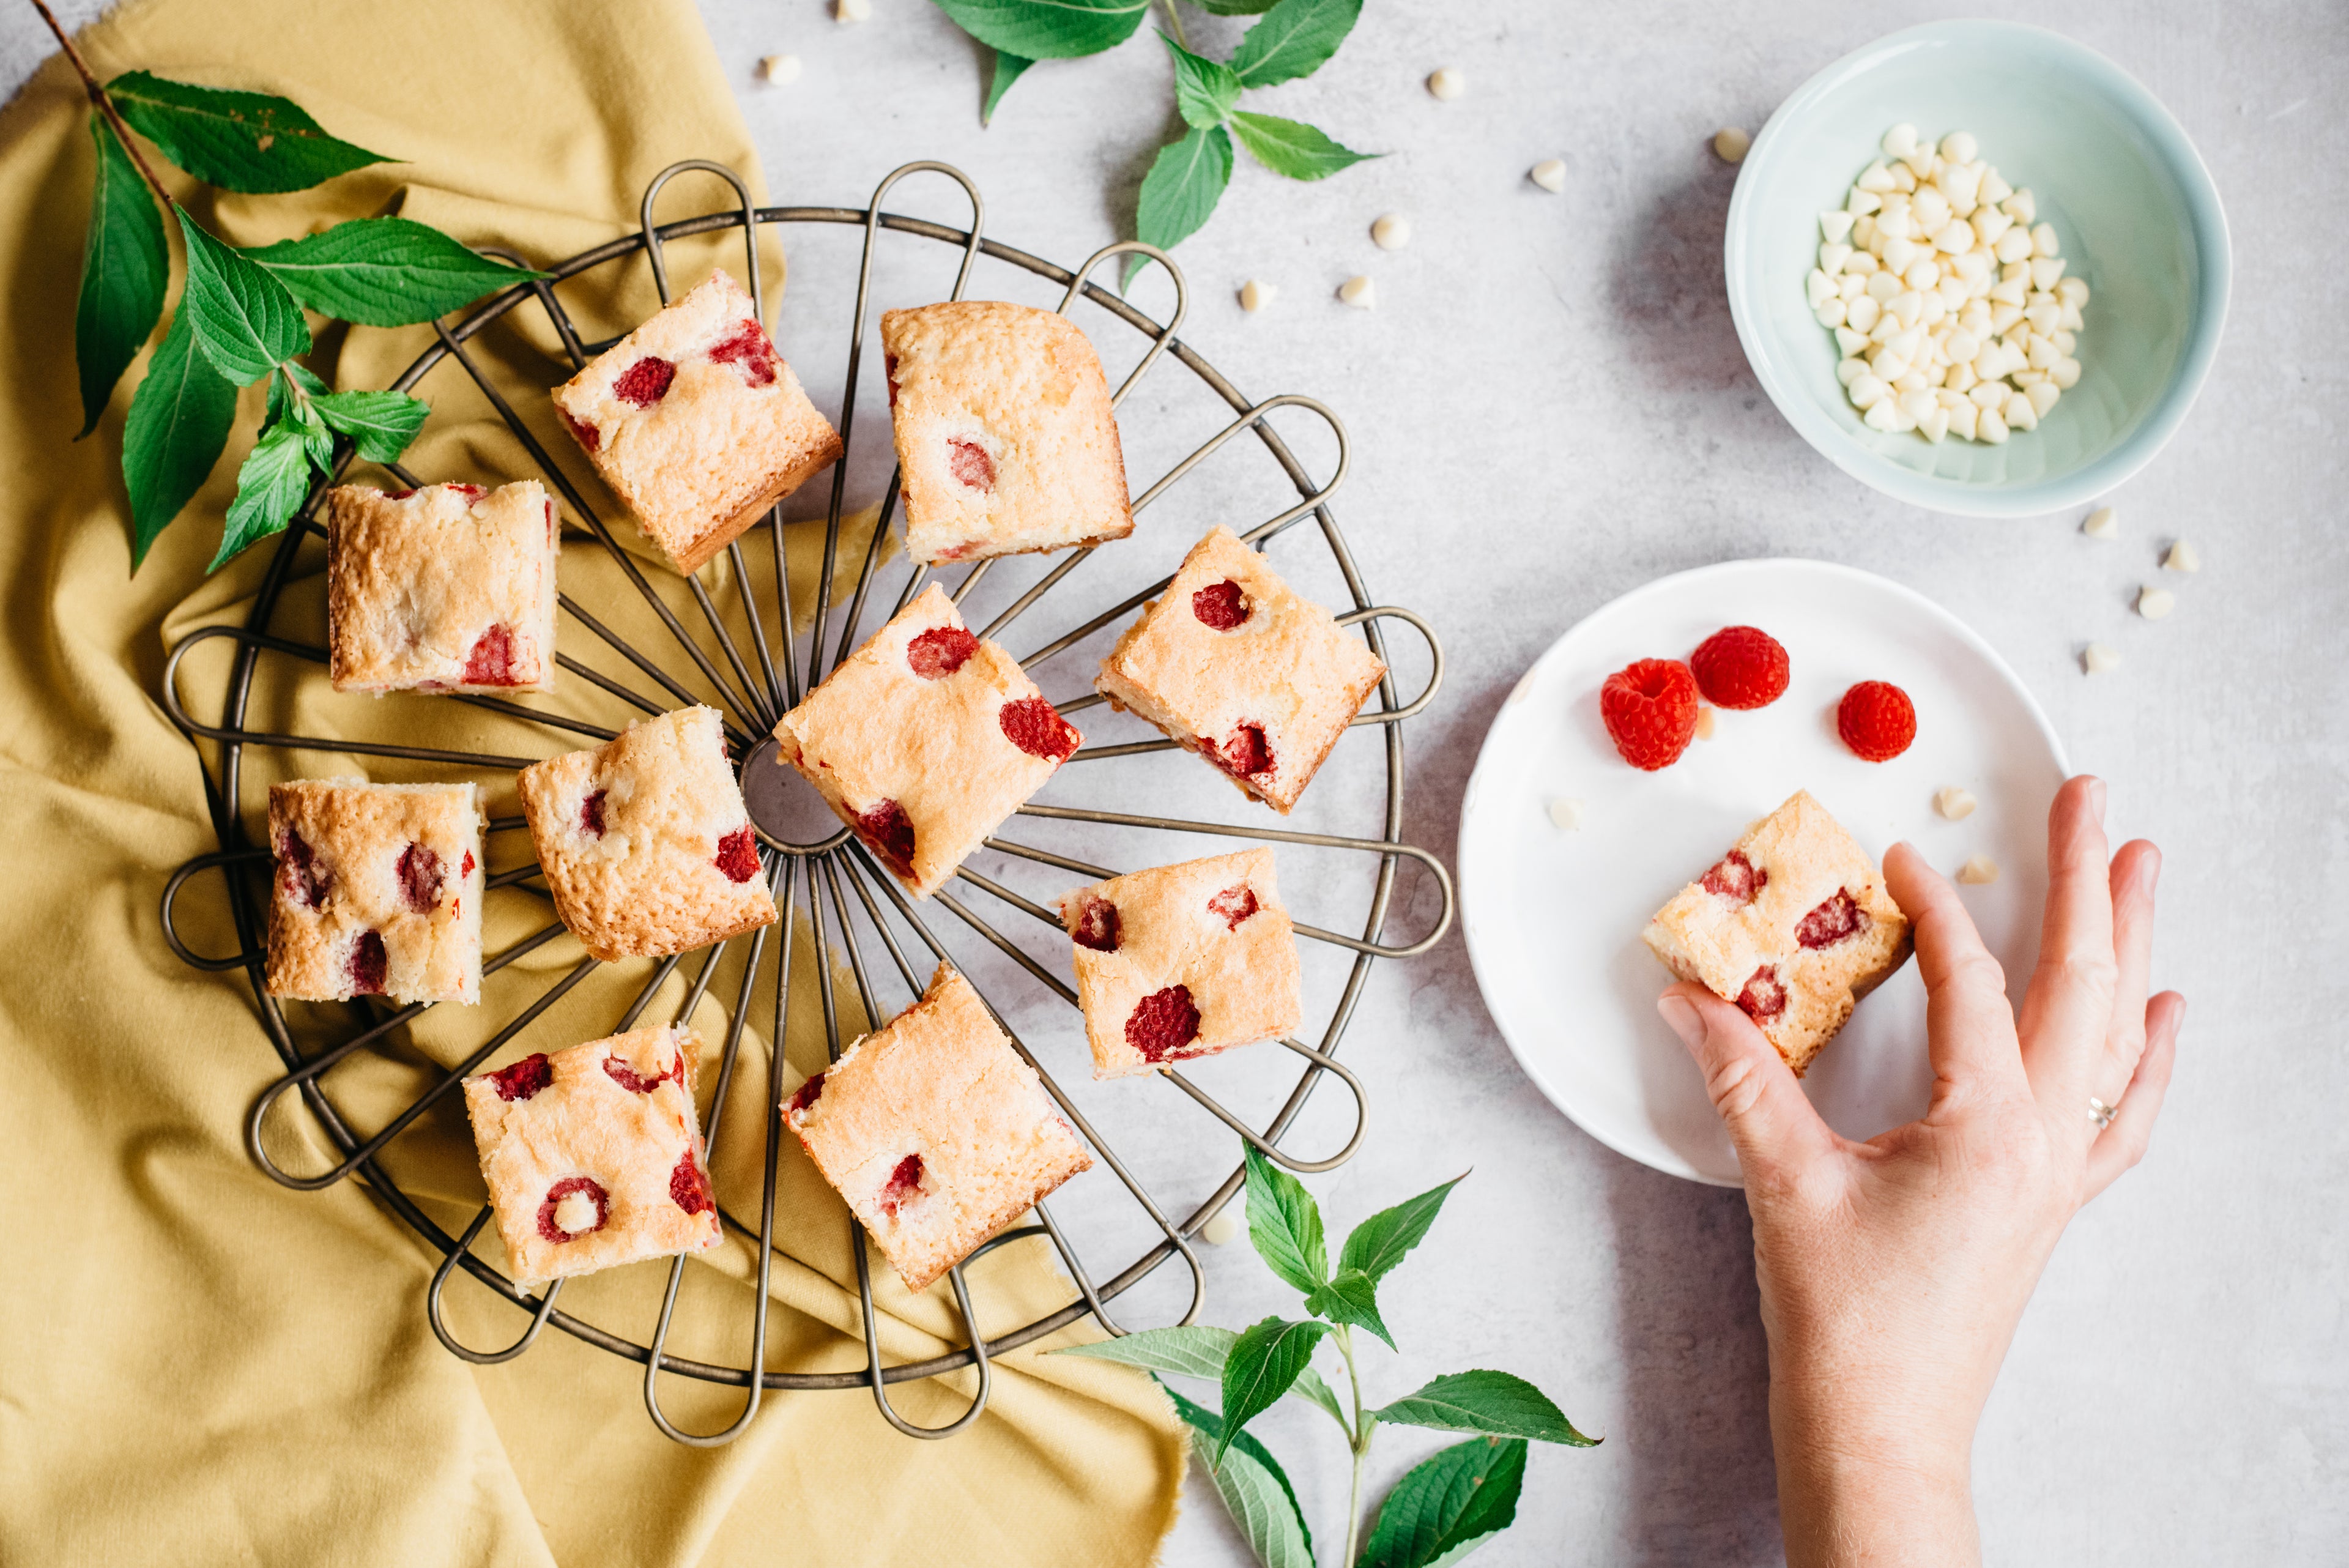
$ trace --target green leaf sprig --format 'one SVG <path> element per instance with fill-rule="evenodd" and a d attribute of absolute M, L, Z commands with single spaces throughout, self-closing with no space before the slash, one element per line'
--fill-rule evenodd
<path fill-rule="evenodd" d="M 1247 1222 L 1252 1243 L 1270 1272 L 1304 1295 L 1304 1319 L 1268 1317 L 1243 1331 L 1200 1325 L 1146 1330 L 1059 1352 L 1143 1367 L 1154 1375 L 1204 1379 L 1218 1385 L 1222 1407 L 1211 1411 L 1168 1387 L 1197 1456 L 1262 1568 L 1315 1568 L 1311 1534 L 1285 1469 L 1246 1425 L 1284 1397 L 1299 1398 L 1327 1412 L 1344 1435 L 1353 1461 L 1345 1545 L 1338 1568 L 1432 1568 L 1450 1563 L 1514 1520 L 1530 1442 L 1595 1447 L 1537 1387 L 1508 1373 L 1478 1369 L 1445 1375 L 1382 1407 L 1365 1407 L 1351 1334 L 1359 1326 L 1393 1347 L 1376 1297 L 1380 1283 L 1426 1235 L 1460 1177 L 1370 1217 L 1350 1231 L 1331 1271 L 1319 1207 L 1300 1182 L 1250 1147 L 1246 1147 Z M 1381 1504 L 1367 1539 L 1361 1534 L 1362 1473 L 1375 1432 L 1383 1424 L 1471 1434 L 1470 1439 L 1441 1450 L 1404 1474 Z M 1346 1373 L 1350 1409 L 1310 1365 L 1324 1342 L 1337 1348 Z"/>
<path fill-rule="evenodd" d="M 1237 108 L 1242 90 L 1272 87 L 1309 76 L 1331 58 L 1359 19 L 1362 0 L 1189 0 L 1215 16 L 1258 16 L 1227 62 L 1192 52 L 1182 26 L 1181 0 L 1163 0 L 1172 33 L 1160 35 L 1173 61 L 1175 104 L 1185 131 L 1160 150 L 1140 188 L 1134 237 L 1167 250 L 1205 225 L 1230 182 L 1234 139 L 1264 166 L 1291 180 L 1319 180 L 1373 155 L 1352 151 L 1310 124 Z M 1009 88 L 1037 60 L 1071 58 L 1099 53 L 1123 42 L 1138 30 L 1148 8 L 1147 0 L 934 0 L 949 17 L 995 54 L 981 120 L 990 121 Z M 1147 261 L 1137 255 L 1127 262 L 1127 279 Z"/>
<path fill-rule="evenodd" d="M 314 346 L 308 312 L 364 326 L 394 327 L 428 322 L 506 286 L 547 275 L 491 260 L 424 223 L 395 216 L 352 220 L 305 237 L 240 251 L 206 230 L 164 187 L 140 151 L 141 140 L 186 173 L 222 191 L 262 194 L 297 192 L 387 158 L 333 137 L 303 109 L 283 97 L 194 86 L 134 69 L 102 86 L 44 0 L 29 0 L 56 35 L 89 95 L 97 164 L 76 317 L 76 355 L 86 437 L 97 427 L 123 376 L 162 317 L 170 272 L 164 213 L 175 219 L 187 261 L 181 299 L 129 403 L 120 461 L 130 507 L 133 571 L 211 474 L 228 445 L 240 388 L 266 381 L 264 421 L 241 469 L 213 568 L 288 525 L 321 477 L 334 472 L 344 442 L 358 459 L 385 465 L 398 460 L 430 412 L 423 400 L 392 390 L 335 393 L 300 360 Z"/>

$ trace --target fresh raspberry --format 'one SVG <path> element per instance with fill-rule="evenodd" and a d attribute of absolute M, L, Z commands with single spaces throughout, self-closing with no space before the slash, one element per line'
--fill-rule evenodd
<path fill-rule="evenodd" d="M 923 680 L 936 680 L 957 672 L 978 648 L 978 639 L 965 628 L 942 626 L 924 631 L 910 640 L 907 649 L 907 661 L 913 672 Z"/>
<path fill-rule="evenodd" d="M 1076 944 L 1096 951 L 1112 952 L 1118 950 L 1122 938 L 1122 923 L 1117 907 L 1110 900 L 1088 893 L 1080 906 L 1071 931 L 1072 940 Z"/>
<path fill-rule="evenodd" d="M 384 994 L 388 980 L 388 954 L 382 936 L 378 930 L 369 929 L 361 933 L 353 945 L 347 961 L 353 994 Z"/>
<path fill-rule="evenodd" d="M 1021 752 L 1059 763 L 1073 754 L 1081 740 L 1081 734 L 1062 718 L 1047 699 L 1033 696 L 1006 703 L 999 712 L 999 725 L 1005 736 Z"/>
<path fill-rule="evenodd" d="M 1123 1025 L 1126 1042 L 1150 1062 L 1163 1062 L 1197 1037 L 1200 1017 L 1187 987 L 1176 984 L 1143 997 Z"/>
<path fill-rule="evenodd" d="M 1220 631 L 1231 630 L 1245 623 L 1252 610 L 1239 584 L 1230 578 L 1196 590 L 1191 597 L 1195 618 L 1211 628 Z"/>
<path fill-rule="evenodd" d="M 429 912 L 438 903 L 444 886 L 443 867 L 436 852 L 420 843 L 411 842 L 403 852 L 398 863 L 397 872 L 408 908 L 418 912 Z"/>
<path fill-rule="evenodd" d="M 501 1100 L 507 1102 L 528 1099 L 549 1085 L 552 1081 L 551 1062 L 544 1053 L 536 1053 L 489 1075 Z"/>
<path fill-rule="evenodd" d="M 1244 884 L 1222 890 L 1209 899 L 1207 906 L 1210 912 L 1224 919 L 1229 930 L 1233 930 L 1259 910 L 1260 905 L 1251 888 Z"/>
<path fill-rule="evenodd" d="M 1871 924 L 1868 913 L 1860 908 L 1847 890 L 1838 888 L 1835 894 L 1806 914 L 1797 927 L 1796 939 L 1801 947 L 1810 950 L 1824 949 L 1855 937 Z"/>
<path fill-rule="evenodd" d="M 900 804 L 893 799 L 885 799 L 857 817 L 856 829 L 862 838 L 901 875 L 911 876 L 916 840 L 914 826 Z"/>
<path fill-rule="evenodd" d="M 1767 1024 L 1779 1017 L 1786 1008 L 1787 995 L 1774 965 L 1764 964 L 1754 971 L 1736 999 L 1736 1004 L 1759 1024 Z"/>
<path fill-rule="evenodd" d="M 550 1242 L 561 1243 L 601 1230 L 609 1219 L 609 1195 L 602 1186 L 590 1178 L 580 1176 L 559 1180 L 550 1188 L 537 1213 L 537 1229 L 540 1236 Z M 597 1217 L 595 1224 L 578 1232 L 565 1232 L 555 1219 L 558 1206 L 564 1199 L 575 1193 L 585 1193 L 593 1199 L 596 1206 Z"/>
<path fill-rule="evenodd" d="M 795 1117 L 802 1116 L 819 1100 L 823 1091 L 826 1072 L 820 1071 L 804 1081 L 793 1094 L 787 1106 L 787 1115 Z"/>
<path fill-rule="evenodd" d="M 558 410 L 564 422 L 574 438 L 585 450 L 591 453 L 596 452 L 600 446 L 600 431 L 594 422 L 575 418 L 566 411 Z"/>
<path fill-rule="evenodd" d="M 284 888 L 288 900 L 300 908 L 317 909 L 333 884 L 332 873 L 316 865 L 313 848 L 298 835 L 287 829 L 278 848 Z"/>
<path fill-rule="evenodd" d="M 605 812 L 607 791 L 599 789 L 589 794 L 582 802 L 580 818 L 582 831 L 588 836 L 600 838 L 606 832 Z"/>
<path fill-rule="evenodd" d="M 469 652 L 462 677 L 464 683 L 471 685 L 511 686 L 518 683 L 512 668 L 514 651 L 511 629 L 501 624 L 492 626 L 481 633 Z"/>
<path fill-rule="evenodd" d="M 616 1056 L 607 1056 L 602 1064 L 605 1073 L 623 1088 L 640 1094 L 650 1094 L 668 1076 L 666 1073 L 656 1074 L 648 1078 L 638 1074 L 632 1064 Z"/>
<path fill-rule="evenodd" d="M 879 1197 L 878 1205 L 883 1215 L 895 1217 L 905 1204 L 920 1195 L 924 1170 L 923 1158 L 917 1153 L 905 1155 L 895 1167 Z"/>
<path fill-rule="evenodd" d="M 1234 776 L 1245 778 L 1268 775 L 1275 772 L 1275 760 L 1264 728 L 1261 724 L 1243 722 L 1220 748 L 1206 747 L 1203 753 Z"/>
<path fill-rule="evenodd" d="M 612 383 L 614 395 L 636 407 L 649 407 L 664 399 L 674 379 L 677 368 L 670 361 L 657 357 L 648 357 L 629 367 Z"/>
<path fill-rule="evenodd" d="M 964 485 L 985 492 L 991 492 L 995 482 L 994 465 L 988 453 L 976 443 L 957 438 L 948 438 L 948 465 L 953 476 Z"/>
<path fill-rule="evenodd" d="M 688 1146 L 681 1154 L 669 1179 L 669 1194 L 673 1202 L 688 1215 L 696 1215 L 711 1210 L 714 1203 L 709 1177 L 696 1159 L 693 1149 Z"/>
<path fill-rule="evenodd" d="M 1917 728 L 1915 710 L 1909 698 L 1900 688 L 1887 682 L 1871 680 L 1857 683 L 1847 691 L 1840 702 L 1837 716 L 1838 732 L 1845 743 L 1861 759 L 1880 763 L 1901 755 L 1914 741 Z"/>
<path fill-rule="evenodd" d="M 1750 904 L 1768 880 L 1767 870 L 1754 867 L 1742 851 L 1733 850 L 1706 873 L 1701 883 L 1705 890 L 1741 904 Z"/>
<path fill-rule="evenodd" d="M 1688 661 L 1703 697 L 1720 709 L 1750 710 L 1766 707 L 1786 692 L 1791 667 L 1785 649 L 1773 638 L 1754 627 L 1732 626 L 1716 632 L 1699 645 Z"/>
<path fill-rule="evenodd" d="M 1606 679 L 1601 691 L 1601 711 L 1606 729 L 1624 761 L 1643 771 L 1658 771 L 1681 758 L 1694 734 L 1699 694 L 1689 667 L 1674 659 L 1640 659 Z"/>
<path fill-rule="evenodd" d="M 730 881 L 738 884 L 746 883 L 759 872 L 760 865 L 752 829 L 746 826 L 723 836 L 719 841 L 715 861 L 718 867 Z"/>
<path fill-rule="evenodd" d="M 727 336 L 709 349 L 709 357 L 715 362 L 738 365 L 750 387 L 771 385 L 776 378 L 776 356 L 771 340 L 756 321 L 746 318 L 738 323 Z"/>

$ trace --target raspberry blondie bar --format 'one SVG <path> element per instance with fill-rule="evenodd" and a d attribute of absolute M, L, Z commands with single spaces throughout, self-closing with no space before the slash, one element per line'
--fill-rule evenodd
<path fill-rule="evenodd" d="M 358 995 L 384 995 L 397 1002 L 479 1002 L 481 967 L 482 812 L 474 784 L 381 784 L 351 778 L 293 782 L 269 787 L 269 838 L 276 864 L 267 921 L 266 988 L 272 995 L 295 1000 L 346 1001 Z"/>
<path fill-rule="evenodd" d="M 554 690 L 559 531 L 554 505 L 536 481 L 523 481 L 492 489 L 454 483 L 389 493 L 370 486 L 337 485 L 326 497 L 329 667 L 336 691 L 453 692 L 543 691 Z"/>

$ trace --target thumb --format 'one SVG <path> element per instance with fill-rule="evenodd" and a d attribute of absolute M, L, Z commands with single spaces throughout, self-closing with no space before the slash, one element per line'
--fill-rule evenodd
<path fill-rule="evenodd" d="M 1743 1012 L 1696 983 L 1683 981 L 1667 990 L 1659 1000 L 1658 1012 L 1687 1047 L 1703 1075 L 1709 1097 L 1726 1125 L 1747 1178 L 1791 1171 L 1833 1154 L 1838 1141 L 1800 1089 L 1796 1078 L 1762 1033 Z"/>

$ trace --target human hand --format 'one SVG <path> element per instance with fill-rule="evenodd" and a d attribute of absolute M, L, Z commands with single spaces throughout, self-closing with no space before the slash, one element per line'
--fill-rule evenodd
<path fill-rule="evenodd" d="M 1972 1563 L 1979 1558 L 1968 1476 L 1974 1428 L 2021 1314 L 2056 1240 L 2074 1213 L 2143 1156 L 2169 1078 L 2185 999 L 2171 992 L 2146 1000 L 2159 852 L 2140 839 L 2107 860 L 2102 781 L 2083 775 L 2064 784 L 2050 810 L 2050 882 L 2039 959 L 2018 1020 L 2005 1000 L 2004 979 L 1951 884 L 1904 843 L 1885 857 L 1887 887 L 1913 922 L 1917 958 L 1928 994 L 1928 1044 L 1935 1083 L 1926 1116 L 1863 1143 L 1839 1137 L 1819 1117 L 1773 1047 L 1738 1008 L 1685 981 L 1664 992 L 1658 1009 L 1694 1055 L 1739 1153 L 1754 1230 L 1756 1271 L 1770 1358 L 1770 1411 L 1790 1568 L 1864 1563 Z M 2100 1131 L 2090 1097 L 2120 1109 Z"/>

